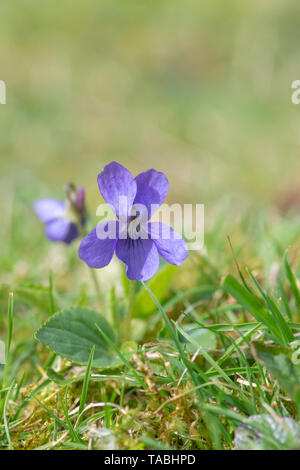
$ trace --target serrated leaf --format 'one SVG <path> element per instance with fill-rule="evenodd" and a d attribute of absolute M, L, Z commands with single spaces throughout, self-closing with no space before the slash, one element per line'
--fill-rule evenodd
<path fill-rule="evenodd" d="M 114 351 L 108 347 L 107 343 L 101 334 L 99 328 L 115 343 L 115 336 L 112 328 L 105 318 L 99 313 L 89 309 L 80 307 L 71 307 L 52 316 L 36 333 L 36 338 L 56 353 L 72 362 L 87 366 L 91 350 L 95 344 L 95 349 L 93 363 L 93 367 L 104 368 L 109 368 L 121 365 L 121 361 L 116 355 Z"/>
<path fill-rule="evenodd" d="M 244 423 L 238 426 L 235 435 L 234 442 L 236 450 L 277 450 L 300 449 L 300 425 L 291 418 L 277 416 L 277 418 L 267 414 L 263 414 L 261 415 L 253 415 L 248 418 L 248 425 Z"/>
<path fill-rule="evenodd" d="M 278 380 L 279 384 L 298 405 L 300 405 L 300 364 L 296 364 L 292 362 L 293 350 L 282 347 L 265 345 L 257 341 L 252 343 L 252 354 L 257 361 L 264 365 L 273 377 Z"/>

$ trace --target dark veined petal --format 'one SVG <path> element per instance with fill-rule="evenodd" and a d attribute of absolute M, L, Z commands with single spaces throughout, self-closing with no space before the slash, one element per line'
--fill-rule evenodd
<path fill-rule="evenodd" d="M 37 200 L 34 204 L 34 210 L 36 214 L 41 221 L 45 223 L 58 218 L 58 217 L 62 217 L 65 211 L 65 205 L 62 201 L 55 199 L 43 199 Z"/>
<path fill-rule="evenodd" d="M 77 227 L 73 222 L 72 224 L 71 222 L 69 231 L 66 237 L 63 241 L 65 242 L 63 243 L 69 244 L 74 241 L 74 240 L 80 236 L 80 235 L 79 231 Z"/>
<path fill-rule="evenodd" d="M 107 165 L 104 168 L 98 176 L 98 185 L 101 193 L 106 202 L 112 207 L 118 217 L 124 219 L 130 215 L 133 203 L 136 193 L 136 183 L 131 174 L 125 167 L 116 162 L 112 162 Z"/>
<path fill-rule="evenodd" d="M 69 244 L 80 235 L 76 226 L 76 225 L 65 218 L 58 218 L 46 223 L 45 230 L 46 235 L 51 241 L 56 242 L 60 241 Z"/>
<path fill-rule="evenodd" d="M 169 263 L 175 265 L 180 265 L 185 260 L 188 255 L 187 247 L 185 242 L 179 233 L 175 231 L 169 226 L 163 223 L 157 222 L 152 222 L 148 224 L 148 232 L 151 238 L 155 244 L 157 248 L 160 255 Z"/>
<path fill-rule="evenodd" d="M 122 240 L 118 240 L 116 247 L 116 255 L 126 266 L 126 274 L 129 279 L 134 280 L 145 281 L 154 276 L 159 267 L 159 255 L 156 247 L 153 241 L 149 239 L 141 239 L 133 240 L 130 238 Z"/>
<path fill-rule="evenodd" d="M 137 191 L 135 199 L 133 204 L 140 204 L 144 205 L 147 209 L 148 213 L 148 221 L 155 211 L 164 201 L 168 193 L 169 189 L 169 185 L 167 177 L 161 172 L 159 172 L 153 169 L 151 169 L 136 176 L 135 180 L 137 185 Z M 151 205 L 157 206 L 151 208 Z"/>
<path fill-rule="evenodd" d="M 117 238 L 116 240 L 116 235 L 118 232 L 118 226 L 117 221 L 101 222 L 97 227 L 96 227 L 81 241 L 78 252 L 79 258 L 83 260 L 90 268 L 101 268 L 109 264 L 113 256 L 115 249 Z"/>

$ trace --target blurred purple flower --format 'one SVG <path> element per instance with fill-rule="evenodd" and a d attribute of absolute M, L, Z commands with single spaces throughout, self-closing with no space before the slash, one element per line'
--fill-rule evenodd
<path fill-rule="evenodd" d="M 65 202 L 55 199 L 43 199 L 37 200 L 34 204 L 34 210 L 40 221 L 45 224 L 45 232 L 48 239 L 54 242 L 62 242 L 66 244 L 70 244 L 74 240 L 80 236 L 80 226 L 83 227 L 85 223 L 85 201 L 84 190 L 80 185 L 77 190 L 77 192 L 73 184 L 67 184 L 65 190 L 67 198 Z"/>
<path fill-rule="evenodd" d="M 109 264 L 115 252 L 118 258 L 125 263 L 127 277 L 132 280 L 144 281 L 150 279 L 158 271 L 160 255 L 170 264 L 179 265 L 184 261 L 188 254 L 185 243 L 181 236 L 166 224 L 158 222 L 148 222 L 154 212 L 163 202 L 169 190 L 168 180 L 164 174 L 152 169 L 140 174 L 134 179 L 129 171 L 124 167 L 116 162 L 110 162 L 98 176 L 98 186 L 103 197 L 117 215 L 119 221 L 102 222 L 89 233 L 80 243 L 78 255 L 89 266 L 93 268 L 101 268 Z M 140 237 L 136 237 L 136 215 L 132 215 L 133 205 L 144 208 L 146 219 L 140 230 L 146 232 L 147 238 Z M 124 237 L 124 226 L 126 233 Z"/>

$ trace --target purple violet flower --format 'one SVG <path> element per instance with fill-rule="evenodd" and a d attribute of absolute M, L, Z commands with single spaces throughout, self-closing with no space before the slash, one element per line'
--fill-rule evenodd
<path fill-rule="evenodd" d="M 65 188 L 67 198 L 65 202 L 55 199 L 43 199 L 37 200 L 34 204 L 34 210 L 40 221 L 45 224 L 45 233 L 48 239 L 54 242 L 62 242 L 66 244 L 70 244 L 74 240 L 80 236 L 80 229 L 85 225 L 85 215 L 84 190 L 80 185 L 77 190 L 71 182 Z"/>
<path fill-rule="evenodd" d="M 109 264 L 114 254 L 125 264 L 127 277 L 132 280 L 145 281 L 153 277 L 159 268 L 160 254 L 169 264 L 180 265 L 185 260 L 188 254 L 185 242 L 179 234 L 166 224 L 159 222 L 148 222 L 155 210 L 159 208 L 164 201 L 169 189 L 169 184 L 166 176 L 162 173 L 152 169 L 140 174 L 134 179 L 129 171 L 117 162 L 110 162 L 98 176 L 98 185 L 102 196 L 114 211 L 119 220 L 102 222 L 89 233 L 80 243 L 78 255 L 90 268 L 101 268 Z M 138 208 L 138 217 L 134 212 L 134 208 Z"/>

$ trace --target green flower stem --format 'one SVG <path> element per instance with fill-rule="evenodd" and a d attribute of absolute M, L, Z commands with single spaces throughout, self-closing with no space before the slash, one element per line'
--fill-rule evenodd
<path fill-rule="evenodd" d="M 183 348 L 176 333 L 176 331 L 173 327 L 166 313 L 158 300 L 152 291 L 144 281 L 141 281 L 142 284 L 154 301 L 163 317 L 165 324 L 177 348 L 180 357 L 182 361 L 189 373 L 196 387 L 200 384 L 197 376 L 194 371 L 190 362 L 187 357 Z"/>
<path fill-rule="evenodd" d="M 99 282 L 97 275 L 94 269 L 93 268 L 89 268 L 94 285 L 99 306 L 103 306 L 103 297 Z"/>
<path fill-rule="evenodd" d="M 131 328 L 133 312 L 134 308 L 135 294 L 136 281 L 131 280 L 130 283 L 129 295 L 128 302 L 128 309 L 126 319 L 125 332 L 124 337 L 125 341 L 126 341 L 130 340 L 131 334 Z"/>
<path fill-rule="evenodd" d="M 102 307 L 103 305 L 103 299 L 104 299 L 101 288 L 100 287 L 99 281 L 95 271 L 94 268 L 89 268 L 89 269 L 94 285 L 99 306 Z M 82 223 L 80 218 L 78 218 L 77 223 L 81 237 L 82 240 L 87 234 L 87 233 Z"/>

